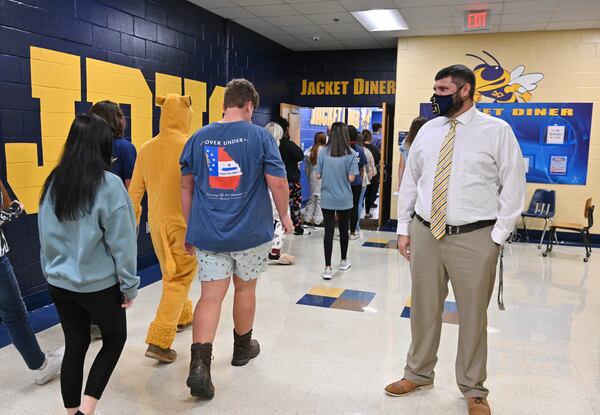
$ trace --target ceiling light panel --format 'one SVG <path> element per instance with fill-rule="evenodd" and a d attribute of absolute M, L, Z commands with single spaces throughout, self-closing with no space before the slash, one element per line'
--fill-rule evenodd
<path fill-rule="evenodd" d="M 409 30 L 408 26 L 400 13 L 397 9 L 377 9 L 373 10 L 369 10 L 352 12 L 352 15 L 369 31 L 392 31 Z"/>

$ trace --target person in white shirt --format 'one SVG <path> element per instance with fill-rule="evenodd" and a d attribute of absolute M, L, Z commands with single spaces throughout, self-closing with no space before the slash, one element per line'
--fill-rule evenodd
<path fill-rule="evenodd" d="M 453 65 L 438 72 L 435 78 L 434 94 L 431 100 L 435 114 L 440 116 L 424 124 L 414 140 L 399 192 L 398 213 L 398 249 L 410 263 L 412 277 L 411 304 L 411 327 L 412 341 L 408 354 L 404 378 L 387 386 L 385 391 L 391 396 L 406 396 L 418 390 L 432 388 L 441 330 L 443 308 L 450 280 L 460 316 L 458 348 L 456 363 L 456 378 L 459 389 L 468 400 L 468 413 L 482 415 L 491 413 L 487 399 L 488 391 L 483 385 L 487 375 L 487 309 L 493 290 L 499 250 L 508 237 L 523 209 L 525 194 L 525 168 L 522 154 L 512 129 L 505 121 L 481 113 L 474 107 L 475 77 L 470 69 L 462 65 Z"/>

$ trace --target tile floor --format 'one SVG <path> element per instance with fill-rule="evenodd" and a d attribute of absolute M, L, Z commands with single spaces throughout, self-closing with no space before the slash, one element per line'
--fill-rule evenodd
<path fill-rule="evenodd" d="M 458 326 L 444 323 L 435 389 L 406 398 L 391 398 L 384 395 L 383 387 L 401 375 L 410 340 L 409 319 L 400 317 L 410 295 L 408 264 L 393 249 L 375 249 L 361 246 L 369 238 L 393 239 L 393 234 L 362 232 L 362 240 L 351 241 L 349 256 L 353 263 L 351 270 L 336 273 L 330 282 L 322 281 L 322 229 L 304 237 L 290 237 L 289 251 L 299 259 L 295 266 L 271 266 L 259 284 L 256 336 L 261 342 L 262 355 L 243 368 L 230 366 L 232 347 L 231 292 L 226 301 L 214 351 L 213 376 L 217 395 L 211 402 L 198 402 L 191 398 L 185 385 L 189 360 L 190 331 L 179 334 L 174 345 L 180 357 L 173 365 L 159 365 L 143 356 L 145 333 L 160 295 L 160 282 L 144 288 L 133 308 L 128 312 L 129 338 L 120 362 L 98 408 L 102 415 L 165 414 L 434 414 L 466 414 L 466 405 L 454 382 L 454 365 Z M 505 293 L 506 311 L 500 312 L 493 300 L 489 309 L 489 375 L 490 401 L 494 414 L 600 414 L 600 257 L 585 265 L 582 260 L 582 248 L 558 247 L 551 258 L 543 258 L 533 244 L 514 244 L 507 247 L 505 262 Z M 30 373 L 12 346 L 0 349 L 0 413 L 4 415 L 63 414 L 58 382 L 39 387 L 32 384 Z M 334 288 L 339 290 L 321 291 L 316 295 L 340 296 L 344 289 L 376 293 L 363 312 L 299 305 L 297 301 L 316 287 Z M 44 349 L 55 349 L 63 344 L 60 327 L 55 326 L 37 335 Z M 194 284 L 191 296 L 198 299 L 199 285 Z M 99 342 L 90 347 L 90 357 L 99 349 Z M 340 253 L 335 246 L 334 259 Z"/>

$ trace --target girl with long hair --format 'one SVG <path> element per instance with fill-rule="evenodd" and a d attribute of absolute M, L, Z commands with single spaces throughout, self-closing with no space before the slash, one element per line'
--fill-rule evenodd
<path fill-rule="evenodd" d="M 105 121 L 94 114 L 81 114 L 75 118 L 68 135 L 61 158 L 43 186 L 38 217 L 42 270 L 48 282 L 49 293 L 55 304 L 64 334 L 66 347 L 61 374 L 61 390 L 64 404 L 68 415 L 93 414 L 123 349 L 127 334 L 125 309 L 132 306 L 140 281 L 136 274 L 136 223 L 132 205 L 121 179 L 110 172 L 113 134 Z M 98 324 L 103 336 L 103 345 L 95 359 L 88 376 L 83 399 L 81 395 L 85 357 L 90 343 L 90 319 Z"/>
<path fill-rule="evenodd" d="M 304 216 L 304 222 L 310 226 L 320 226 L 323 220 L 323 215 L 320 202 L 321 194 L 321 181 L 317 177 L 317 156 L 327 142 L 327 135 L 323 132 L 317 132 L 314 137 L 314 143 L 309 149 L 304 152 L 306 172 L 310 183 L 311 194 L 306 206 Z"/>
<path fill-rule="evenodd" d="M 411 123 L 408 134 L 401 144 L 400 147 L 400 159 L 399 164 L 398 177 L 399 181 L 398 188 L 399 189 L 401 185 L 402 179 L 408 158 L 410 148 L 420 129 L 427 121 L 427 119 L 423 117 L 415 117 Z"/>
<path fill-rule="evenodd" d="M 329 140 L 317 157 L 317 179 L 321 179 L 321 205 L 324 217 L 325 231 L 324 240 L 325 268 L 322 278 L 330 281 L 333 275 L 331 261 L 334 233 L 335 217 L 337 213 L 340 235 L 341 259 L 339 269 L 343 271 L 350 268 L 351 263 L 347 258 L 347 254 L 349 239 L 349 227 L 350 217 L 353 206 L 353 196 L 351 184 L 359 173 L 357 154 L 350 146 L 348 128 L 345 123 L 337 122 L 332 125 Z"/>

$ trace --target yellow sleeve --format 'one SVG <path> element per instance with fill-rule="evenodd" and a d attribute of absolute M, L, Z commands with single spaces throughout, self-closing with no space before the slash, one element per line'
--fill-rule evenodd
<path fill-rule="evenodd" d="M 138 157 L 135 164 L 131 181 L 128 191 L 129 195 L 131 199 L 136 218 L 136 222 L 139 227 L 142 210 L 141 202 L 146 191 L 145 184 L 142 172 L 141 159 L 142 158 Z"/>

